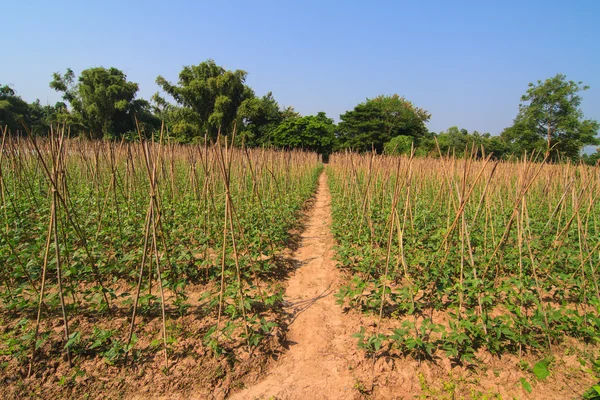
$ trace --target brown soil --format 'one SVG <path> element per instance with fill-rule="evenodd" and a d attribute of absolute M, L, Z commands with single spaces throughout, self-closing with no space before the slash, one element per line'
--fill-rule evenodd
<path fill-rule="evenodd" d="M 300 246 L 293 258 L 297 264 L 298 269 L 289 279 L 286 293 L 287 309 L 291 317 L 288 335 L 288 351 L 281 356 L 262 380 L 246 389 L 233 395 L 230 399 L 306 399 L 313 398 L 346 399 L 354 397 L 357 393 L 354 387 L 356 380 L 352 373 L 357 353 L 356 341 L 350 336 L 357 331 L 357 326 L 350 316 L 343 314 L 340 306 L 336 305 L 333 295 L 338 288 L 339 274 L 334 259 L 334 240 L 330 230 L 331 220 L 330 196 L 326 174 L 322 174 L 320 178 L 314 206 L 309 212 L 305 230 L 301 236 Z"/>

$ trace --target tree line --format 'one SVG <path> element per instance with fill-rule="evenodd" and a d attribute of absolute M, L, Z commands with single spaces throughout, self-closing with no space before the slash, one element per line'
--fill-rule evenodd
<path fill-rule="evenodd" d="M 259 97 L 246 82 L 247 72 L 242 70 L 231 71 L 219 66 L 211 59 L 196 65 L 183 67 L 176 82 L 170 82 L 159 75 L 155 81 L 164 94 L 155 93 L 149 100 L 138 98 L 139 84 L 129 81 L 120 69 L 99 67 L 84 69 L 78 77 L 71 69 L 52 75 L 50 87 L 62 94 L 62 100 L 53 105 L 42 105 L 39 100 L 28 104 L 8 85 L 0 85 L 0 126 L 15 134 L 27 127 L 34 135 L 45 135 L 57 124 L 68 126 L 70 136 L 83 136 L 95 139 L 135 140 L 138 136 L 138 128 L 147 135 L 164 127 L 170 141 L 192 143 L 215 139 L 218 134 L 229 135 L 236 131 L 236 144 L 252 147 L 267 146 L 286 148 L 303 148 L 324 154 L 349 149 L 356 151 L 373 151 L 390 154 L 408 154 L 413 152 L 418 156 L 428 156 L 472 154 L 479 157 L 490 155 L 495 158 L 519 157 L 526 152 L 539 154 L 552 161 L 569 160 L 596 164 L 600 158 L 600 147 L 593 155 L 581 155 L 582 147 L 600 144 L 596 135 L 600 126 L 596 120 L 585 119 L 581 107 L 581 93 L 589 88 L 580 82 L 570 81 L 562 74 L 530 84 L 520 103 L 518 113 L 512 124 L 497 136 L 453 127 L 438 133 L 430 132 L 426 126 L 432 114 L 399 95 L 381 96 L 367 99 L 340 116 L 338 125 L 322 111 L 314 115 L 302 116 L 291 107 L 281 107 L 270 92 Z"/>

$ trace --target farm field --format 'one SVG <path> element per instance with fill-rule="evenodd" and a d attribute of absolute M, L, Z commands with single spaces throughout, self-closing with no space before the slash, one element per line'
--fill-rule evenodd
<path fill-rule="evenodd" d="M 5 62 L 0 63 L 0 399 L 265 400 L 518 400 L 600 400 L 600 73 L 600 1 L 488 2 L 145 2 L 108 2 L 8 2 L 2 9 Z"/>
<path fill-rule="evenodd" d="M 374 376 L 381 395 L 406 394 L 407 382 L 431 397 L 486 396 L 549 398 L 578 398 L 598 380 L 591 371 L 598 368 L 598 343 L 600 339 L 600 300 L 598 284 L 600 229 L 599 172 L 597 168 L 571 165 L 547 165 L 539 155 L 535 161 L 502 162 L 444 157 L 437 159 L 348 154 L 335 154 L 327 168 L 332 193 L 333 231 L 337 241 L 337 259 L 347 278 L 336 295 L 339 305 L 371 315 L 354 335 L 366 356 L 396 371 Z"/>
<path fill-rule="evenodd" d="M 282 278 L 290 270 L 280 255 L 297 223 L 300 211 L 313 192 L 322 166 L 314 153 L 235 149 L 223 139 L 219 145 L 173 145 L 148 142 L 139 143 L 95 142 L 63 139 L 62 132 L 49 139 L 4 138 L 0 154 L 2 206 L 0 246 L 1 282 L 0 374 L 3 382 L 0 392 L 10 397 L 41 396 L 94 397 L 94 390 L 116 397 L 129 393 L 150 392 L 157 395 L 194 385 L 196 396 L 214 395 L 223 397 L 232 382 L 262 362 L 271 348 L 279 348 L 283 327 L 280 322 L 283 291 Z"/>
<path fill-rule="evenodd" d="M 325 169 L 316 153 L 232 147 L 231 139 L 220 138 L 216 144 L 177 145 L 160 139 L 135 143 L 65 139 L 61 131 L 47 138 L 4 137 L 0 154 L 0 261 L 1 265 L 0 392 L 7 397 L 59 397 L 274 398 L 305 398 L 317 392 L 326 398 L 579 398 L 599 380 L 600 296 L 597 270 L 600 266 L 600 174 L 597 167 L 546 164 L 541 157 L 512 162 L 466 157 L 417 158 L 349 153 L 333 153 Z"/>

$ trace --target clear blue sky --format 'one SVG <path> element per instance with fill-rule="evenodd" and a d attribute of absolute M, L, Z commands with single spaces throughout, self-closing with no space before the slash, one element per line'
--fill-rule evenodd
<path fill-rule="evenodd" d="M 291 106 L 304 115 L 323 111 L 337 120 L 339 115 L 369 97 L 397 92 L 433 114 L 428 129 L 437 132 L 452 126 L 496 134 L 511 123 L 517 112 L 520 96 L 526 91 L 528 83 L 563 73 L 569 78 L 590 85 L 591 89 L 583 94 L 583 109 L 587 118 L 600 119 L 600 1 L 371 1 L 177 1 L 63 1 L 4 0 L 2 5 L 0 83 L 9 84 L 26 100 L 53 104 L 61 96 L 48 87 L 52 72 L 71 68 L 78 74 L 83 69 L 94 66 L 117 67 L 140 85 L 140 97 L 148 98 L 158 90 L 154 80 L 159 74 L 174 82 L 182 66 L 200 63 L 209 58 L 228 69 L 242 69 L 248 72 L 248 83 L 259 96 L 271 91 L 282 106 Z"/>

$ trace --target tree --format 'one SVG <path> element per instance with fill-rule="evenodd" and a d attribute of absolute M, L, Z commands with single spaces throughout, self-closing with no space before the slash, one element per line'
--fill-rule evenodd
<path fill-rule="evenodd" d="M 14 90 L 7 85 L 1 86 L 0 84 L 0 130 L 4 129 L 5 125 L 10 131 L 15 132 L 22 129 L 22 121 L 27 123 L 29 119 L 29 107 L 27 103 L 18 96 Z"/>
<path fill-rule="evenodd" d="M 393 95 L 391 96 L 380 96 L 373 99 L 368 99 L 364 102 L 359 104 L 351 111 L 345 113 L 340 116 L 339 132 L 340 146 L 344 148 L 350 148 L 360 151 L 369 151 L 372 147 L 379 152 L 383 151 L 384 144 L 399 135 L 411 137 L 417 142 L 428 134 L 425 124 L 431 116 L 427 111 L 417 107 L 403 97 Z"/>
<path fill-rule="evenodd" d="M 37 100 L 29 105 L 29 126 L 32 132 L 37 135 L 47 135 L 50 131 L 52 126 L 64 123 L 70 127 L 78 124 L 78 121 L 74 119 L 72 115 L 68 112 L 66 104 L 62 102 L 57 102 L 54 106 L 48 105 L 42 105 L 38 98 Z"/>
<path fill-rule="evenodd" d="M 582 161 L 587 164 L 589 165 L 593 165 L 600 166 L 600 147 L 597 147 L 595 153 L 589 154 L 584 154 L 582 157 Z"/>
<path fill-rule="evenodd" d="M 198 115 L 192 110 L 188 108 L 175 105 L 169 103 L 156 94 L 152 97 L 154 115 L 166 125 L 168 134 L 171 139 L 180 143 L 189 143 L 200 138 L 204 138 L 204 134 L 201 129 Z"/>
<path fill-rule="evenodd" d="M 103 137 L 108 138 L 119 137 L 125 133 L 136 129 L 135 122 L 135 115 L 144 120 L 150 121 L 149 110 L 149 105 L 147 101 L 135 98 L 138 91 L 138 84 L 127 80 L 126 75 L 118 69 L 112 68 L 97 67 L 84 70 L 75 82 L 75 75 L 71 69 L 67 69 L 66 74 L 54 73 L 50 87 L 63 93 L 63 99 L 69 103 L 75 115 L 80 118 L 84 130 L 88 131 L 93 138 Z"/>
<path fill-rule="evenodd" d="M 583 87 L 582 82 L 567 81 L 565 75 L 559 74 L 544 81 L 537 81 L 537 84 L 530 83 L 527 92 L 522 96 L 518 114 L 512 126 L 504 130 L 502 134 L 503 139 L 512 145 L 515 152 L 532 151 L 544 151 L 548 158 L 555 161 L 562 158 L 577 159 L 582 148 L 586 145 L 597 144 L 599 140 L 595 137 L 599 127 L 598 122 L 594 120 L 585 120 L 580 106 L 582 99 L 579 93 L 588 89 L 588 85 Z"/>
<path fill-rule="evenodd" d="M 384 153 L 390 155 L 410 154 L 413 147 L 414 140 L 411 136 L 400 135 L 393 138 L 388 142 L 384 146 Z"/>
<path fill-rule="evenodd" d="M 482 134 L 475 130 L 471 134 L 465 129 L 459 129 L 455 125 L 437 135 L 437 146 L 439 146 L 439 151 L 443 154 L 454 154 L 460 157 L 464 155 L 470 157 L 472 156 L 478 158 L 492 154 L 493 158 L 498 159 L 502 158 L 509 153 L 509 148 L 505 142 L 499 136 L 492 136 L 488 133 Z"/>
<path fill-rule="evenodd" d="M 328 154 L 332 151 L 335 141 L 335 125 L 332 119 L 328 118 L 324 112 L 320 112 L 315 116 L 307 116 L 289 119 L 281 123 L 273 132 L 273 145 L 285 148 L 300 148 L 324 154 Z"/>
<path fill-rule="evenodd" d="M 281 111 L 279 105 L 273 97 L 271 91 L 261 98 L 253 97 L 244 100 L 240 106 L 238 112 L 240 132 L 239 139 L 244 141 L 247 146 L 252 146 L 267 145 L 272 143 L 273 133 L 277 126 L 285 120 L 290 118 L 289 109 Z"/>
<path fill-rule="evenodd" d="M 254 97 L 254 93 L 245 83 L 247 73 L 241 70 L 229 71 L 215 64 L 214 60 L 208 60 L 195 66 L 185 66 L 179 75 L 179 82 L 174 85 L 161 76 L 157 77 L 156 83 L 182 107 L 189 118 L 192 112 L 194 117 L 189 119 L 190 123 L 194 124 L 194 135 L 198 132 L 207 132 L 211 137 L 215 137 L 219 129 L 224 133 L 230 132 L 238 117 L 238 109 L 245 100 Z M 153 97 L 157 101 L 163 101 L 158 94 Z"/>

